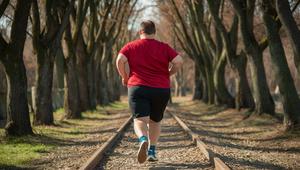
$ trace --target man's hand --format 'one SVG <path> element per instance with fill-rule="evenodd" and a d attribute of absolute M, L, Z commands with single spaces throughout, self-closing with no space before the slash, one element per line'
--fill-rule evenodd
<path fill-rule="evenodd" d="M 177 55 L 171 62 L 172 65 L 170 69 L 169 68 L 169 72 L 170 76 L 176 73 L 182 65 L 183 64 L 183 60 L 181 56 L 179 55 Z"/>

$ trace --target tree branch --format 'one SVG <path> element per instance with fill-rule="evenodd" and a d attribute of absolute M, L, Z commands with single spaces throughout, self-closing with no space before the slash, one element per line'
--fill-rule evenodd
<path fill-rule="evenodd" d="M 95 45 L 95 37 L 94 33 L 96 25 L 96 11 L 95 2 L 92 0 L 91 0 L 90 5 L 90 19 L 88 29 L 88 36 L 87 47 L 87 51 L 90 57 L 92 54 L 92 52 Z"/>
<path fill-rule="evenodd" d="M 3 0 L 1 4 L 0 5 L 0 17 L 3 15 L 8 5 L 10 0 Z"/>
<path fill-rule="evenodd" d="M 124 21 L 124 20 L 125 14 L 123 14 L 124 17 L 122 17 L 121 22 L 120 22 L 115 35 L 113 39 L 114 39 L 113 42 L 115 42 L 119 35 L 121 31 L 122 25 Z M 138 1 L 139 0 L 135 0 L 132 6 L 131 7 L 130 12 L 129 10 L 127 17 L 126 15 L 127 21 L 128 21 L 132 13 L 134 8 L 136 5 Z"/>
<path fill-rule="evenodd" d="M 0 37 L 0 50 L 1 52 L 0 57 L 0 61 L 5 62 L 5 55 L 6 53 L 5 52 L 8 45 L 8 44 L 5 39 L 1 36 Z"/>
<path fill-rule="evenodd" d="M 87 1 L 81 0 L 79 0 L 78 5 L 76 11 L 75 27 L 75 31 L 73 33 L 73 42 L 76 43 L 78 39 L 78 35 L 82 28 L 82 27 L 86 13 L 88 8 L 88 4 L 85 4 L 89 2 L 86 0 Z"/>
<path fill-rule="evenodd" d="M 235 12 L 239 15 L 241 15 L 243 10 L 241 5 L 240 4 L 238 0 L 230 0 L 232 5 L 233 5 Z"/>
<path fill-rule="evenodd" d="M 97 33 L 96 38 L 96 42 L 99 43 L 100 43 L 103 33 L 105 33 L 104 30 L 105 32 L 106 22 L 107 24 L 107 19 L 111 10 L 113 5 L 113 1 L 110 3 L 109 3 L 108 7 L 106 9 L 105 14 L 103 18 L 103 20 L 101 24 L 101 26 Z"/>
<path fill-rule="evenodd" d="M 55 54 L 59 48 L 61 39 L 62 39 L 63 34 L 67 27 L 70 23 L 69 22 L 69 17 L 72 11 L 75 0 L 72 0 L 68 5 L 65 12 L 64 11 L 64 16 L 62 18 L 61 25 L 60 23 L 59 29 L 56 35 L 56 37 L 54 41 L 53 50 L 54 51 L 53 54 Z"/>
<path fill-rule="evenodd" d="M 32 26 L 32 40 L 34 49 L 38 49 L 39 48 L 40 40 L 40 20 L 39 9 L 37 0 L 33 0 L 32 7 L 32 12 L 33 18 L 32 16 L 33 21 Z"/>
<path fill-rule="evenodd" d="M 23 52 L 25 40 L 26 38 L 26 33 L 28 22 L 28 18 L 32 1 L 30 0 L 20 0 L 22 1 L 17 1 L 17 3 L 15 12 L 12 26 L 11 30 L 10 45 L 12 45 L 14 50 L 16 50 L 19 52 Z M 15 57 L 19 57 L 21 56 L 17 56 Z"/>
<path fill-rule="evenodd" d="M 14 19 L 13 18 L 9 16 L 4 13 L 3 16 L 4 16 L 11 21 L 14 22 Z M 34 36 L 29 32 L 26 30 L 26 34 L 31 38 Z"/>
<path fill-rule="evenodd" d="M 264 37 L 260 40 L 259 45 L 262 50 L 265 50 L 268 46 L 268 40 L 266 35 L 265 37 Z M 276 21 L 277 23 L 279 28 L 278 29 L 279 31 L 282 25 L 281 21 L 280 20 L 278 15 L 277 14 Z M 297 1 L 297 2 L 292 9 L 292 11 L 290 12 L 294 13 L 300 3 L 300 0 Z"/>
<path fill-rule="evenodd" d="M 195 50 L 195 53 L 197 53 L 196 50 L 197 52 L 196 48 L 191 40 L 187 31 L 187 29 L 183 20 L 182 16 L 181 16 L 177 6 L 176 5 L 174 1 L 175 0 L 171 0 L 172 4 L 173 7 L 177 16 L 178 17 L 181 24 L 182 29 L 183 27 L 183 32 L 185 36 L 185 38 L 187 41 L 187 42 L 191 47 L 194 52 Z"/>

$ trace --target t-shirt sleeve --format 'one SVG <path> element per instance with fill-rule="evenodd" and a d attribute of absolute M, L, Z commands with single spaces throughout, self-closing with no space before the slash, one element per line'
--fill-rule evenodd
<path fill-rule="evenodd" d="M 167 54 L 169 58 L 169 62 L 173 60 L 178 54 L 175 50 L 168 45 L 167 46 Z"/>
<path fill-rule="evenodd" d="M 128 44 L 124 46 L 119 52 L 119 54 L 121 54 L 125 55 L 126 58 L 129 58 L 130 57 L 129 53 L 130 49 Z"/>

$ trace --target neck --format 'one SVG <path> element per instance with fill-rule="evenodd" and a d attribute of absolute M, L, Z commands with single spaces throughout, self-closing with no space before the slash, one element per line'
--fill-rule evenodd
<path fill-rule="evenodd" d="M 141 34 L 140 37 L 140 39 L 155 39 L 155 35 L 153 34 L 149 35 L 145 34 Z"/>

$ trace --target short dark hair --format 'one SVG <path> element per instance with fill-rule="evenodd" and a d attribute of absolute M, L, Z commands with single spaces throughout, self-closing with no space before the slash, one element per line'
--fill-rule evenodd
<path fill-rule="evenodd" d="M 140 30 L 144 32 L 144 33 L 149 35 L 151 34 L 155 34 L 156 32 L 156 30 L 154 22 L 150 20 L 145 21 L 141 22 L 140 26 Z"/>

